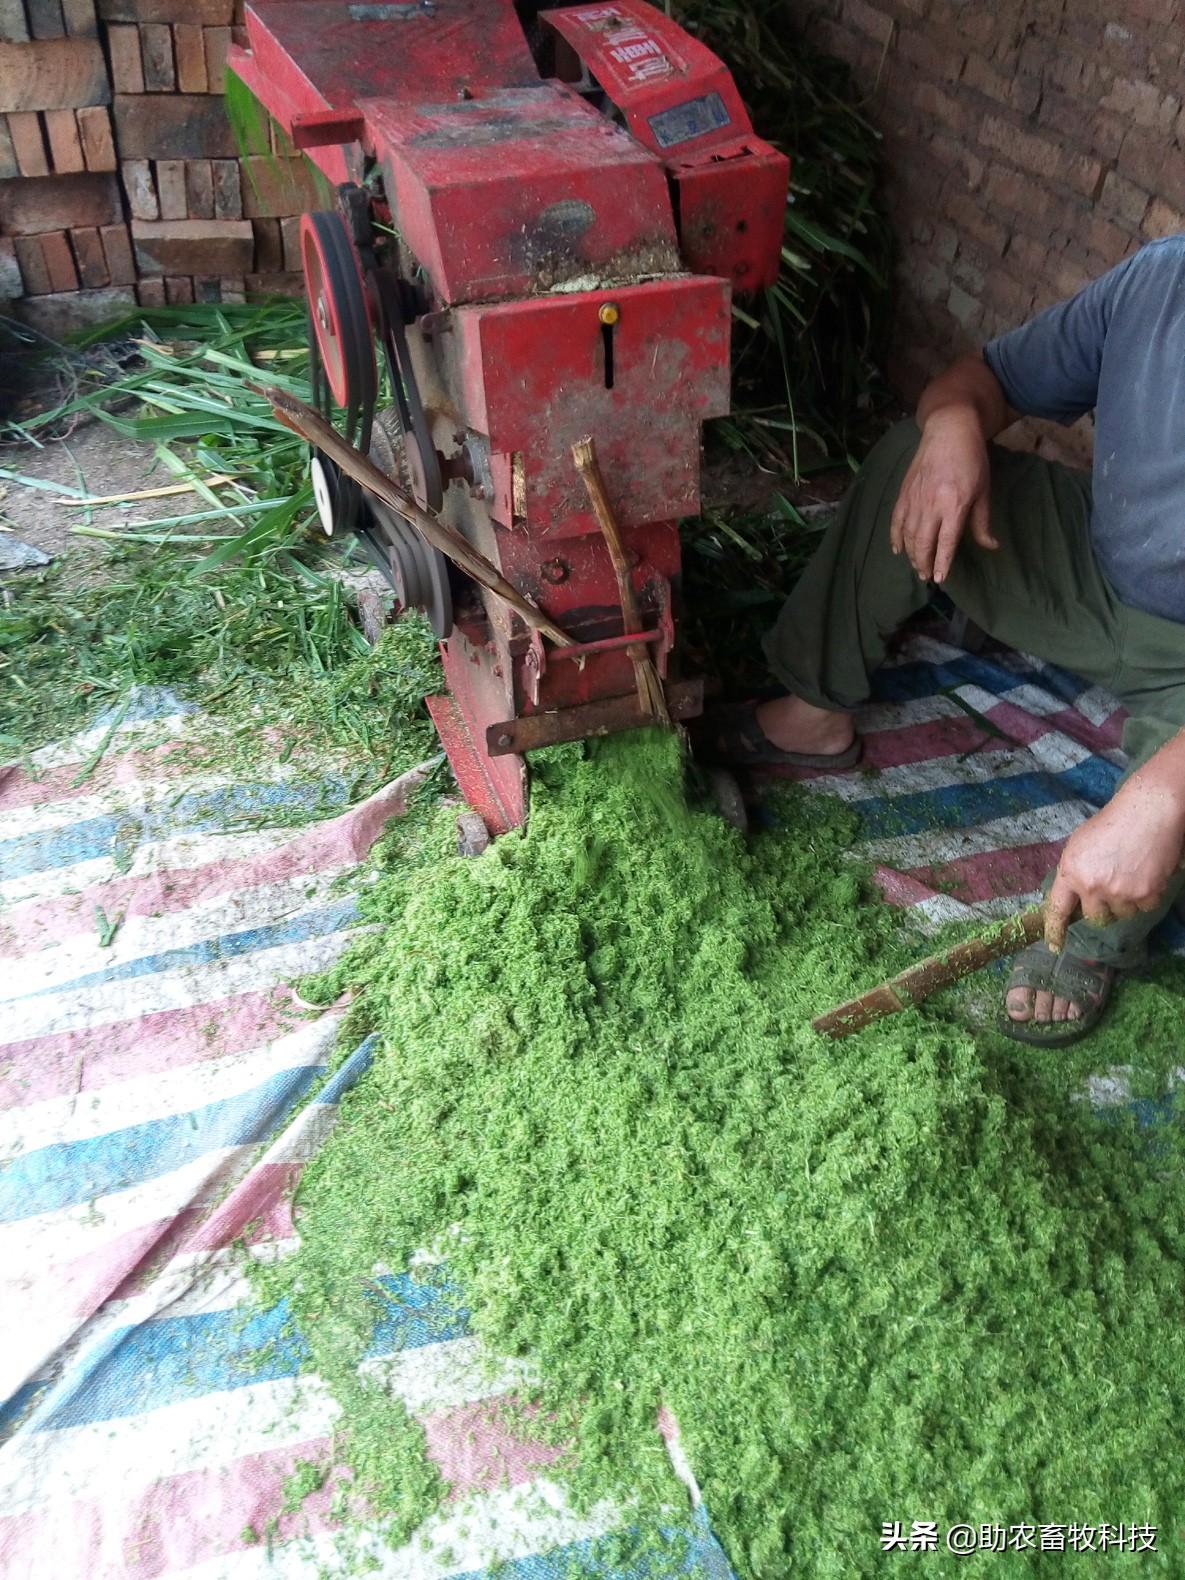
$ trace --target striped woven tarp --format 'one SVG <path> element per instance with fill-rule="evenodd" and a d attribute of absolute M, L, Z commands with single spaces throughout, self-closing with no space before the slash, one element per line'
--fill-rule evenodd
<path fill-rule="evenodd" d="M 0 1039 L 0 1424 L 0 1565 L 13 1577 L 312 1576 L 375 1563 L 374 1574 L 420 1580 L 483 1574 L 559 1577 L 577 1555 L 596 1565 L 599 1542 L 626 1522 L 617 1507 L 575 1514 L 548 1473 L 551 1449 L 519 1443 L 503 1423 L 499 1401 L 523 1378 L 520 1366 L 484 1366 L 458 1289 L 385 1274 L 400 1303 L 377 1327 L 367 1367 L 408 1403 L 454 1496 L 425 1533 L 399 1552 L 333 1518 L 334 1477 L 294 1509 L 286 1489 L 301 1463 L 330 1464 L 335 1406 L 280 1309 L 263 1314 L 248 1300 L 242 1257 L 275 1258 L 294 1244 L 290 1190 L 370 1055 L 365 1045 L 314 1094 L 338 1030 L 335 1013 L 309 1018 L 286 984 L 336 956 L 357 916 L 348 885 L 387 819 L 402 810 L 408 778 L 349 808 L 345 783 L 249 782 L 195 765 L 186 743 L 192 719 L 167 695 L 146 692 L 113 729 L 105 724 L 0 776 Z M 918 636 L 880 676 L 878 698 L 862 715 L 870 772 L 811 780 L 860 807 L 885 893 L 930 922 L 1003 912 L 1034 893 L 1067 833 L 1114 788 L 1121 717 L 1112 698 L 1017 655 L 972 656 Z M 687 1573 L 728 1575 L 701 1508 L 674 1521 L 687 1532 Z M 251 824 L 312 805 L 337 814 L 294 828 Z M 662 1427 L 688 1485 L 673 1422 Z M 113 737 L 97 769 L 83 773 L 106 734 Z"/>

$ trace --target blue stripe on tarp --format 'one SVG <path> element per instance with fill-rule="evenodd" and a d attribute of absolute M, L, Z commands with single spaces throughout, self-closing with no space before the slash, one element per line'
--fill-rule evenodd
<path fill-rule="evenodd" d="M 349 806 L 351 781 L 338 774 L 312 784 L 259 783 L 230 786 L 218 790 L 182 792 L 167 806 L 92 817 L 64 828 L 36 832 L 0 841 L 0 873 L 6 878 L 21 877 L 109 855 L 113 849 L 134 850 L 138 844 L 159 840 L 167 836 L 225 831 L 228 824 L 262 815 L 294 814 L 329 815 Z"/>
<path fill-rule="evenodd" d="M 51 1386 L 49 1379 L 37 1379 L 23 1384 L 0 1405 L 0 1444 L 4 1441 L 22 1424 L 22 1420 L 44 1397 Z"/>
<path fill-rule="evenodd" d="M 929 830 L 970 828 L 1001 817 L 1021 815 L 1036 808 L 1079 798 L 1099 807 L 1111 797 L 1122 770 L 1096 754 L 1065 770 L 1055 773 L 1039 771 L 864 800 L 853 804 L 863 821 L 866 838 L 918 834 Z"/>
<path fill-rule="evenodd" d="M 147 685 L 136 687 L 125 709 L 122 705 L 116 705 L 104 710 L 95 720 L 95 726 L 101 727 L 121 718 L 121 722 L 138 722 L 178 714 L 197 712 L 197 704 L 184 700 L 168 687 Z"/>
<path fill-rule="evenodd" d="M 80 1426 L 142 1413 L 214 1393 L 297 1376 L 311 1360 L 310 1349 L 295 1324 L 286 1298 L 266 1311 L 237 1309 L 172 1318 L 162 1317 L 116 1332 L 82 1360 L 86 1372 L 64 1382 L 28 1426 L 38 1431 Z M 380 1357 L 464 1337 L 469 1331 L 469 1315 L 459 1287 L 435 1268 L 428 1279 L 414 1279 L 409 1274 L 377 1276 L 372 1282 L 385 1292 L 368 1297 L 376 1322 L 366 1356 Z"/>
<path fill-rule="evenodd" d="M 872 697 L 877 702 L 896 702 L 914 700 L 967 684 L 974 684 L 987 691 L 1001 695 L 1022 685 L 1038 683 L 1036 674 L 1030 670 L 1016 671 L 1005 669 L 988 659 L 969 654 L 946 661 L 913 660 L 877 670 L 872 679 Z"/>
<path fill-rule="evenodd" d="M 244 1093 L 197 1108 L 91 1138 L 48 1145 L 0 1164 L 0 1221 L 9 1222 L 83 1203 L 175 1170 L 213 1150 L 256 1142 L 271 1136 L 312 1083 L 323 1073 L 324 1065 L 316 1064 L 281 1071 Z"/>
<path fill-rule="evenodd" d="M 595 1538 L 580 1540 L 542 1552 L 499 1562 L 493 1570 L 485 1568 L 456 1575 L 453 1580 L 523 1580 L 566 1580 L 577 1574 L 590 1580 L 653 1580 L 674 1575 L 688 1576 L 690 1580 L 736 1580 L 702 1505 L 693 1511 L 685 1527 L 664 1527 L 653 1536 L 637 1527 Z"/>
<path fill-rule="evenodd" d="M 341 1098 L 369 1068 L 378 1049 L 379 1041 L 377 1034 L 371 1033 L 326 1081 L 311 1101 L 318 1103 L 331 1104 L 339 1102 Z"/>
<path fill-rule="evenodd" d="M 356 897 L 348 897 L 328 906 L 309 911 L 285 921 L 205 940 L 116 965 L 61 983 L 38 989 L 30 994 L 19 994 L 5 1002 L 75 991 L 171 970 L 221 963 L 257 951 L 318 938 L 350 926 L 359 917 Z"/>

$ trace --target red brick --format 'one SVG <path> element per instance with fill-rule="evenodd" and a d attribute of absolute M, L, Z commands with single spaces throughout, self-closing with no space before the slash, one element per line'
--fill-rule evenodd
<path fill-rule="evenodd" d="M 300 221 L 297 217 L 282 218 L 279 223 L 282 245 L 284 271 L 295 271 L 302 269 L 302 262 L 300 240 Z"/>
<path fill-rule="evenodd" d="M 100 227 L 105 259 L 113 285 L 133 284 L 137 278 L 127 225 L 122 224 Z"/>
<path fill-rule="evenodd" d="M 1030 114 L 1036 109 L 1041 97 L 1040 82 L 1035 78 L 1001 72 L 977 56 L 968 56 L 962 76 L 962 83 L 975 91 L 1000 103 L 1016 109 L 1025 114 Z"/>
<path fill-rule="evenodd" d="M 89 107 L 77 110 L 77 119 L 86 168 L 93 171 L 113 171 L 117 169 L 117 164 L 109 111 L 104 107 Z"/>
<path fill-rule="evenodd" d="M 132 237 L 138 268 L 142 274 L 180 275 L 184 273 L 230 275 L 247 272 L 253 265 L 254 238 L 250 223 L 246 221 L 176 220 L 153 222 L 133 222 Z"/>
<path fill-rule="evenodd" d="M 1152 200 L 1143 221 L 1142 228 L 1145 236 L 1151 239 L 1157 239 L 1185 232 L 1185 214 L 1157 197 Z"/>
<path fill-rule="evenodd" d="M 109 103 L 110 93 L 106 63 L 98 39 L 65 37 L 36 41 L 25 44 L 0 43 L 0 112 L 40 111 Z"/>
<path fill-rule="evenodd" d="M 954 130 L 965 132 L 973 125 L 975 116 L 966 103 L 941 90 L 934 84 L 923 82 L 917 88 L 913 102 L 913 112 L 932 117 Z"/>
<path fill-rule="evenodd" d="M 172 29 L 165 23 L 148 23 L 140 27 L 141 51 L 145 90 L 149 92 L 172 92 L 176 85 L 173 49 Z"/>
<path fill-rule="evenodd" d="M 1041 277 L 1048 259 L 1048 250 L 1045 245 L 1017 232 L 1009 240 L 1006 256 L 1009 266 L 1034 281 Z"/>
<path fill-rule="evenodd" d="M 216 160 L 211 162 L 213 190 L 213 216 L 220 219 L 240 218 L 243 214 L 240 168 L 238 162 L 233 160 Z"/>
<path fill-rule="evenodd" d="M 36 113 L 28 112 L 8 116 L 7 121 L 19 174 L 30 177 L 48 175 L 50 167 L 41 119 Z"/>
<path fill-rule="evenodd" d="M 882 46 L 888 43 L 892 35 L 894 25 L 892 17 L 862 0 L 844 0 L 844 18 L 852 26 L 874 40 Z"/>
<path fill-rule="evenodd" d="M 96 37 L 98 33 L 97 19 L 93 0 L 62 0 L 63 21 L 68 34 L 75 36 Z"/>
<path fill-rule="evenodd" d="M 298 273 L 277 272 L 248 274 L 245 279 L 246 293 L 248 299 L 278 295 L 300 297 L 304 294 L 303 276 Z"/>
<path fill-rule="evenodd" d="M 159 206 L 152 166 L 148 160 L 124 160 L 121 165 L 122 183 L 127 196 L 130 213 L 134 219 L 152 220 L 159 217 Z"/>
<path fill-rule="evenodd" d="M 1096 212 L 1092 216 L 1086 230 L 1085 241 L 1090 251 L 1104 261 L 1104 266 L 1108 267 L 1120 261 L 1128 250 L 1132 239 L 1130 231 L 1114 224 L 1101 213 Z"/>
<path fill-rule="evenodd" d="M 0 0 L 0 40 L 8 42 L 27 42 L 30 37 L 28 18 L 25 12 L 23 0 Z"/>
<path fill-rule="evenodd" d="M 209 85 L 207 74 L 203 30 L 199 25 L 176 24 L 173 29 L 178 89 L 186 93 L 206 93 Z"/>
<path fill-rule="evenodd" d="M 25 8 L 30 32 L 34 40 L 57 39 L 65 34 L 65 24 L 60 0 L 25 0 Z"/>
<path fill-rule="evenodd" d="M 192 303 L 194 299 L 193 279 L 189 277 L 169 277 L 164 280 L 166 297 L 169 304 L 185 304 Z"/>
<path fill-rule="evenodd" d="M 112 85 L 116 94 L 141 94 L 145 87 L 140 47 L 139 29 L 135 26 L 113 25 L 106 30 L 111 62 Z"/>
<path fill-rule="evenodd" d="M 283 269 L 284 259 L 279 222 L 273 219 L 265 219 L 252 221 L 255 248 L 254 257 L 255 268 L 263 274 L 279 273 Z"/>
<path fill-rule="evenodd" d="M 1111 110 L 1140 127 L 1163 134 L 1169 133 L 1182 108 L 1181 98 L 1165 92 L 1152 82 L 1116 77 L 1108 92 L 1100 101 L 1103 107 Z"/>
<path fill-rule="evenodd" d="M 161 94 L 116 96 L 114 106 L 117 143 L 122 159 L 233 157 L 236 152 L 233 136 L 221 97 L 210 95 Z"/>
<path fill-rule="evenodd" d="M 313 165 L 306 159 L 280 161 L 270 156 L 253 156 L 243 160 L 242 202 L 244 215 L 249 218 L 283 217 L 299 214 L 322 205 L 322 189 L 318 186 Z"/>
<path fill-rule="evenodd" d="M 995 268 L 985 281 L 983 296 L 984 303 L 1005 316 L 1008 323 L 1019 324 L 1028 316 L 1033 302 L 1034 287 L 1033 282 L 1020 279 L 1001 268 Z"/>
<path fill-rule="evenodd" d="M 1179 151 L 1167 147 L 1163 138 L 1155 138 L 1141 131 L 1132 130 L 1125 138 L 1118 157 L 1118 169 L 1133 182 L 1172 203 L 1185 204 L 1185 160 Z"/>
<path fill-rule="evenodd" d="M 110 283 L 110 275 L 99 231 L 95 228 L 75 229 L 70 235 L 81 286 L 86 289 L 103 287 Z"/>
<path fill-rule="evenodd" d="M 79 285 L 78 274 L 67 234 L 63 230 L 42 235 L 40 239 L 46 267 L 51 284 L 51 290 L 56 292 L 77 290 Z"/>
<path fill-rule="evenodd" d="M 1092 198 L 1104 174 L 1099 160 L 1068 152 L 1051 140 L 1025 131 L 1011 123 L 990 115 L 984 117 L 980 130 L 981 141 L 1025 169 L 1047 180 L 1059 181 Z"/>
<path fill-rule="evenodd" d="M 121 217 L 119 194 L 114 177 L 106 174 L 87 173 L 60 177 L 24 178 L 0 182 L 0 231 L 11 235 L 30 234 L 80 226 L 94 226 L 113 222 Z"/>
<path fill-rule="evenodd" d="M 52 110 L 45 112 L 44 120 L 52 167 L 56 174 L 73 174 L 82 172 L 86 167 L 74 110 Z"/>
<path fill-rule="evenodd" d="M 945 42 L 937 42 L 934 30 L 931 26 L 917 27 L 899 26 L 894 41 L 894 51 L 899 58 L 906 61 L 928 78 L 949 82 L 957 80 L 963 68 L 965 56 L 961 49 Z"/>
<path fill-rule="evenodd" d="M 14 249 L 23 279 L 25 292 L 30 295 L 48 294 L 52 289 L 49 274 L 41 247 L 41 238 L 36 236 L 18 236 L 13 238 Z"/>
<path fill-rule="evenodd" d="M 98 0 L 99 15 L 108 22 L 145 23 L 181 23 L 205 25 L 223 25 L 231 23 L 234 7 L 233 0 Z"/>
<path fill-rule="evenodd" d="M 946 197 L 942 204 L 943 213 L 961 230 L 975 239 L 997 256 L 1002 254 L 1007 243 L 1009 233 L 1007 228 L 991 215 L 984 206 L 973 198 L 960 192 L 954 192 Z"/>
<path fill-rule="evenodd" d="M 24 295 L 24 284 L 15 250 L 15 245 L 12 239 L 0 238 L 0 303 L 6 303 Z"/>
<path fill-rule="evenodd" d="M 185 166 L 186 209 L 189 217 L 210 219 L 215 217 L 212 167 L 210 161 L 188 161 Z"/>
<path fill-rule="evenodd" d="M 1099 207 L 1106 212 L 1129 224 L 1139 224 L 1148 206 L 1150 193 L 1113 171 L 1105 176 L 1099 200 Z"/>
<path fill-rule="evenodd" d="M 187 201 L 185 163 L 180 160 L 161 160 L 156 163 L 155 170 L 160 219 L 165 221 L 185 219 L 187 214 Z"/>
<path fill-rule="evenodd" d="M 980 300 L 967 292 L 955 283 L 950 289 L 947 300 L 947 306 L 952 315 L 966 331 L 970 332 L 981 321 L 982 311 Z"/>
<path fill-rule="evenodd" d="M 143 307 L 153 307 L 165 305 L 166 301 L 164 279 L 144 279 L 139 282 L 136 288 L 136 293 L 139 304 Z"/>
<path fill-rule="evenodd" d="M 231 276 L 221 278 L 219 282 L 220 292 L 220 300 L 225 303 L 245 303 L 246 297 L 245 276 Z"/>
<path fill-rule="evenodd" d="M 204 48 L 209 92 L 221 93 L 223 88 L 228 47 L 231 41 L 231 31 L 229 27 L 216 26 L 204 28 Z"/>

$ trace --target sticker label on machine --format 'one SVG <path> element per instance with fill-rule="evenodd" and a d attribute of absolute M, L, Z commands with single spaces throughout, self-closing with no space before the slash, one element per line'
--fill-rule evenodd
<path fill-rule="evenodd" d="M 648 125 L 661 149 L 672 147 L 730 124 L 730 117 L 720 93 L 712 92 L 703 96 L 669 108 L 648 118 Z"/>
<path fill-rule="evenodd" d="M 612 33 L 612 42 L 606 44 L 606 54 L 615 64 L 623 68 L 633 83 L 642 83 L 671 75 L 675 68 L 658 41 L 636 22 L 623 20 L 621 13 L 616 6 L 602 6 L 575 11 L 572 18 L 593 32 Z"/>

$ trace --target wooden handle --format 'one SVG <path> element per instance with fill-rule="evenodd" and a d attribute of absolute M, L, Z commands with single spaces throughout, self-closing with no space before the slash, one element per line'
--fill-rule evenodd
<path fill-rule="evenodd" d="M 838 1006 L 812 1020 L 813 1029 L 834 1039 L 843 1038 L 876 1020 L 914 1006 L 940 988 L 953 983 L 999 957 L 1012 954 L 1041 937 L 1044 929 L 1044 907 L 1037 905 L 1013 916 L 983 935 L 964 942 L 943 953 L 933 955 L 879 985 L 863 995 Z"/>
<path fill-rule="evenodd" d="M 423 509 L 363 453 L 340 436 L 317 412 L 295 396 L 274 387 L 262 388 L 249 386 L 269 401 L 278 420 L 332 459 L 346 475 L 413 523 L 432 546 L 436 548 L 475 581 L 504 600 L 527 624 L 550 638 L 558 646 L 574 646 L 574 640 L 514 588 L 484 556 L 438 516 Z"/>
<path fill-rule="evenodd" d="M 617 582 L 623 617 L 623 634 L 642 631 L 641 621 L 624 544 L 608 498 L 592 438 L 587 437 L 573 443 L 572 452 L 574 462 L 583 480 L 608 549 Z M 668 725 L 672 722 L 660 679 L 645 644 L 630 644 L 627 651 L 634 665 L 637 693 L 642 710 Z"/>

